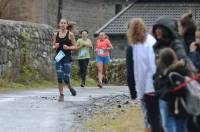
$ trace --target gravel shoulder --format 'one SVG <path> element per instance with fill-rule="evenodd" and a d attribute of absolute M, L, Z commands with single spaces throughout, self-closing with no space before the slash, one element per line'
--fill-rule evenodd
<path fill-rule="evenodd" d="M 108 117 L 112 120 L 115 120 L 116 116 L 121 113 L 125 112 L 127 109 L 132 108 L 136 106 L 138 106 L 138 102 L 134 101 L 131 100 L 129 95 L 124 94 L 120 94 L 122 95 L 107 96 L 98 98 L 94 98 L 90 99 L 89 103 L 81 107 L 76 111 L 74 112 L 75 118 L 75 122 L 71 129 L 72 132 L 84 132 L 89 131 L 93 132 L 98 131 L 94 128 L 90 129 L 86 128 L 86 122 L 92 118 L 93 118 L 99 115 L 111 116 L 113 117 Z M 108 124 L 104 123 L 105 126 Z"/>

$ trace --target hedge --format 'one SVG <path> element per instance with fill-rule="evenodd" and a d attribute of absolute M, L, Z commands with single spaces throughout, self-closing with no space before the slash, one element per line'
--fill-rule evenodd
<path fill-rule="evenodd" d="M 108 76 L 109 84 L 116 85 L 126 85 L 127 83 L 127 78 L 126 74 L 127 76 L 126 69 L 126 64 L 124 59 L 120 59 L 116 60 L 113 60 L 110 64 L 109 62 L 108 69 Z M 98 80 L 96 63 L 95 61 L 90 61 L 88 68 L 88 77 L 93 79 L 97 81 Z M 77 63 L 75 63 L 72 68 L 72 78 L 76 79 L 79 78 L 80 78 L 79 75 L 79 68 Z"/>

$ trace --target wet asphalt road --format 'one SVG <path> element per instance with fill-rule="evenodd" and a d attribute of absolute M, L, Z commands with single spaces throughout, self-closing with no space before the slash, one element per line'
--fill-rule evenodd
<path fill-rule="evenodd" d="M 75 123 L 74 120 L 75 114 L 74 116 L 73 111 L 80 109 L 82 105 L 87 104 L 90 98 L 95 98 L 112 95 L 128 94 L 128 88 L 125 86 L 108 86 L 102 89 L 94 88 L 76 88 L 77 92 L 77 96 L 74 97 L 70 95 L 68 89 L 65 89 L 65 98 L 63 102 L 58 102 L 58 92 L 57 88 L 45 90 L 36 90 L 19 92 L 7 93 L 0 93 L 0 132 L 70 132 L 72 124 Z"/>

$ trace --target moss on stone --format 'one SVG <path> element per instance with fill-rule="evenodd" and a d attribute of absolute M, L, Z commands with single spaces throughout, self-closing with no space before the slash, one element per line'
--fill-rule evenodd
<path fill-rule="evenodd" d="M 28 45 L 31 43 L 32 39 L 31 35 L 25 32 L 23 32 L 18 36 L 19 38 L 21 43 L 19 47 L 20 52 L 18 60 L 19 63 L 17 63 L 12 67 L 5 73 L 3 77 L 5 81 L 6 79 L 10 84 L 15 83 L 24 84 L 28 84 L 31 82 L 45 81 L 45 79 L 44 75 L 42 71 L 42 69 L 38 69 L 33 66 L 33 55 L 31 50 Z"/>

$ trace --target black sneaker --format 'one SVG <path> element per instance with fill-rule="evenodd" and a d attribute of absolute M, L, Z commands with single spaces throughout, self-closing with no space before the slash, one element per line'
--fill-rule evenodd
<path fill-rule="evenodd" d="M 105 79 L 103 77 L 102 82 L 104 85 L 105 83 Z"/>
<path fill-rule="evenodd" d="M 103 87 L 102 84 L 102 83 L 98 83 L 97 85 L 100 89 L 101 88 Z"/>
<path fill-rule="evenodd" d="M 76 90 L 73 88 L 69 88 L 70 92 L 71 92 L 72 96 L 76 96 Z"/>
<path fill-rule="evenodd" d="M 103 78 L 102 81 L 104 84 L 108 84 L 108 79 L 107 78 Z"/>
<path fill-rule="evenodd" d="M 80 86 L 83 87 L 85 86 L 85 81 L 81 80 L 81 82 Z"/>
<path fill-rule="evenodd" d="M 81 88 L 82 87 L 86 86 L 84 84 L 80 84 Z"/>
<path fill-rule="evenodd" d="M 105 82 L 105 84 L 108 84 L 108 79 L 106 77 Z"/>

